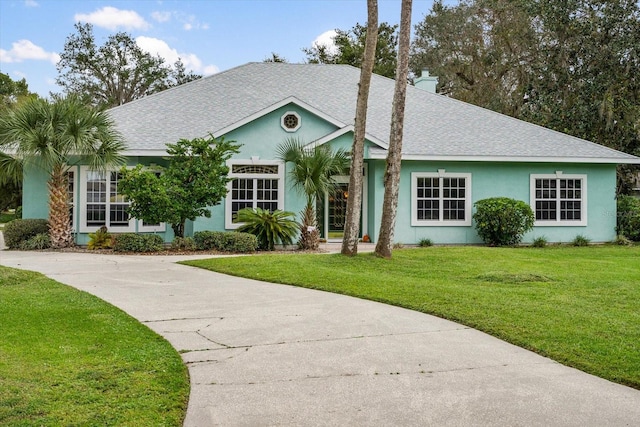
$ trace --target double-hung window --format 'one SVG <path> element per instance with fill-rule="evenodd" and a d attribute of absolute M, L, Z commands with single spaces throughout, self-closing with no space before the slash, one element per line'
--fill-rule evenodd
<path fill-rule="evenodd" d="M 284 182 L 283 178 L 284 172 L 284 166 L 281 162 L 248 160 L 246 161 L 232 160 L 229 165 L 230 169 L 229 176 L 231 180 L 228 185 L 228 191 L 225 202 L 225 226 L 229 229 L 237 228 L 241 225 L 237 220 L 237 212 L 244 208 L 259 208 L 271 211 L 282 210 L 284 206 L 283 193 Z"/>
<path fill-rule="evenodd" d="M 118 192 L 118 184 L 121 177 L 120 173 L 116 171 L 95 171 L 85 167 L 81 167 L 80 176 L 80 232 L 91 232 L 97 230 L 104 225 L 112 232 L 135 231 L 135 224 L 126 211 L 129 203 L 125 196 Z"/>
<path fill-rule="evenodd" d="M 556 226 L 569 225 L 582 226 L 587 225 L 586 204 L 586 175 L 566 175 L 560 172 L 549 175 L 531 175 L 531 205 L 535 212 L 536 226 Z"/>
<path fill-rule="evenodd" d="M 412 212 L 412 226 L 471 226 L 471 174 L 461 173 L 447 173 L 443 171 L 433 173 L 419 172 L 411 173 L 411 182 L 412 196 L 411 200 Z"/>

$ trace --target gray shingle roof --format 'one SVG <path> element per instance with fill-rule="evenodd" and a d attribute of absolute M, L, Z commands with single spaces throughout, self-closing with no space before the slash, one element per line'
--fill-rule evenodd
<path fill-rule="evenodd" d="M 182 138 L 195 138 L 227 128 L 288 98 L 294 97 L 336 121 L 348 125 L 353 124 L 360 69 L 344 65 L 291 64 L 276 63 L 250 63 L 108 110 L 132 151 L 164 150 L 167 143 L 173 143 Z M 437 158 L 527 160 L 559 158 L 571 161 L 585 160 L 626 163 L 639 163 L 639 158 L 459 101 L 409 86 L 407 92 L 403 155 L 409 158 Z M 388 142 L 394 81 L 385 77 L 373 75 L 369 100 L 367 132 L 371 137 Z M 382 156 L 384 151 L 372 149 L 372 155 Z"/>

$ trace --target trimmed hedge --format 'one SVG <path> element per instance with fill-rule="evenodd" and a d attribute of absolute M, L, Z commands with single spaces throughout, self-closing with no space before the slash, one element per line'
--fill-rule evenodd
<path fill-rule="evenodd" d="M 45 219 L 16 219 L 9 222 L 5 225 L 3 233 L 6 246 L 12 249 L 17 249 L 21 248 L 22 243 L 39 234 L 48 234 L 49 230 L 48 221 Z"/>
<path fill-rule="evenodd" d="M 476 229 L 479 235 L 485 243 L 497 246 L 509 246 L 518 244 L 526 232 L 532 229 L 535 219 L 534 213 L 529 205 L 522 201 L 504 197 L 497 197 L 480 200 L 475 203 L 476 211 L 473 217 Z"/>
<path fill-rule="evenodd" d="M 164 242 L 161 236 L 154 234 L 123 233 L 115 235 L 115 242 L 113 248 L 114 251 L 119 252 L 156 252 L 164 249 Z"/>
<path fill-rule="evenodd" d="M 254 252 L 258 247 L 258 241 L 255 235 L 247 233 L 235 232 L 207 231 L 195 232 L 193 236 L 197 250 L 216 250 L 226 252 L 244 253 L 249 252 Z"/>

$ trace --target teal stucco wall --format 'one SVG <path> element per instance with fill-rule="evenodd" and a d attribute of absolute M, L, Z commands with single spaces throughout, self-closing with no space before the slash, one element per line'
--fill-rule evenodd
<path fill-rule="evenodd" d="M 411 226 L 411 172 L 436 172 L 442 168 L 448 173 L 471 173 L 472 203 L 482 199 L 493 197 L 509 197 L 530 203 L 530 174 L 553 174 L 557 171 L 561 171 L 565 174 L 583 174 L 587 176 L 587 226 L 537 226 L 523 238 L 523 243 L 531 242 L 538 237 L 544 237 L 550 242 L 570 242 L 578 235 L 582 235 L 594 242 L 606 242 L 615 239 L 616 213 L 615 191 L 616 187 L 616 165 L 554 164 L 522 163 L 438 162 L 405 161 L 402 166 L 397 218 L 394 241 L 398 243 L 411 244 L 417 243 L 424 238 L 428 238 L 437 244 L 473 244 L 482 243 L 473 226 Z M 383 192 L 384 161 L 369 161 L 370 184 L 370 223 L 376 228 L 369 233 L 373 240 L 377 238 L 382 211 Z"/>
<path fill-rule="evenodd" d="M 557 170 L 567 174 L 583 174 L 587 176 L 587 226 L 537 227 L 525 236 L 524 241 L 529 242 L 538 237 L 545 236 L 549 242 L 568 242 L 580 234 L 596 242 L 612 241 L 615 237 L 616 208 L 615 204 L 616 174 L 616 165 L 536 163 L 450 162 L 404 161 L 402 168 L 395 241 L 399 243 L 414 244 L 427 237 L 437 244 L 476 244 L 481 242 L 473 226 L 411 226 L 411 172 L 436 172 L 443 169 L 448 173 L 460 173 L 471 174 L 471 203 L 485 198 L 503 196 L 530 202 L 530 174 L 555 174 Z M 294 104 L 288 104 L 229 132 L 224 137 L 242 144 L 240 151 L 233 159 L 242 160 L 276 160 L 276 146 L 288 138 L 296 138 L 304 142 L 311 142 L 337 131 L 337 126 Z M 378 236 L 384 194 L 383 181 L 386 161 L 368 159 L 367 164 L 367 195 L 366 227 L 362 232 L 375 242 Z M 46 218 L 48 214 L 46 181 L 48 174 L 40 168 L 32 166 L 25 168 L 23 207 L 24 218 Z M 202 217 L 186 224 L 187 236 L 202 230 L 225 230 L 225 200 L 210 208 L 211 218 Z M 284 209 L 298 215 L 305 205 L 305 196 L 294 187 L 288 178 L 291 165 L 287 165 L 284 175 Z M 300 117 L 301 125 L 297 132 L 287 132 L 281 125 L 281 117 L 287 112 L 295 112 Z M 352 132 L 348 132 L 329 142 L 331 147 L 350 150 L 353 137 Z M 165 164 L 166 160 L 159 157 L 130 157 L 127 164 Z M 167 224 L 165 232 L 158 232 L 168 243 L 174 238 L 171 228 Z M 89 238 L 86 233 L 77 234 L 77 243 L 86 244 Z M 76 200 L 80 199 L 80 184 L 76 181 Z M 79 221 L 80 209 L 75 209 L 75 223 Z M 366 142 L 365 159 L 372 143 Z M 76 167 L 76 180 L 80 175 Z"/>

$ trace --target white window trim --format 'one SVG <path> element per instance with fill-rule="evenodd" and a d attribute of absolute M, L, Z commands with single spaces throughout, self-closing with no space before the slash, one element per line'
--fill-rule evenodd
<path fill-rule="evenodd" d="M 294 111 L 286 111 L 281 117 L 281 126 L 286 132 L 293 133 L 297 131 L 301 126 L 301 118 L 299 114 Z M 294 115 L 297 119 L 297 125 L 293 128 L 288 128 L 285 124 L 285 118 L 290 115 Z"/>
<path fill-rule="evenodd" d="M 162 222 L 158 224 L 154 225 L 144 225 L 144 221 L 138 219 L 137 222 L 137 228 L 138 232 L 165 232 L 166 230 L 166 223 Z"/>
<path fill-rule="evenodd" d="M 78 212 L 77 193 L 78 195 L 79 175 L 78 169 L 75 165 L 67 168 L 67 174 L 72 171 L 73 175 L 73 191 L 71 195 L 71 200 L 69 200 L 72 210 L 72 220 L 71 224 L 72 228 L 72 233 L 76 233 L 78 228 L 77 222 Z"/>
<path fill-rule="evenodd" d="M 411 226 L 471 226 L 472 222 L 472 173 L 460 173 L 450 172 L 448 173 L 443 170 L 438 170 L 438 172 L 415 172 L 411 173 Z M 419 220 L 417 216 L 417 178 L 465 178 L 465 221 L 453 220 L 444 220 L 441 215 L 439 220 Z M 442 201 L 442 192 L 440 198 Z"/>
<path fill-rule="evenodd" d="M 556 220 L 536 220 L 533 225 L 538 227 L 553 226 L 587 226 L 587 174 L 565 174 L 561 171 L 556 171 L 556 174 L 530 174 L 530 206 L 536 215 L 536 199 L 535 195 L 536 191 L 535 183 L 537 179 L 579 179 L 582 181 L 581 186 L 581 205 L 580 209 L 581 215 L 581 220 L 561 220 L 560 217 L 559 207 L 557 207 L 558 213 Z M 560 186 L 557 187 L 558 195 L 557 200 L 559 200 L 559 196 Z"/>
<path fill-rule="evenodd" d="M 87 186 L 87 174 L 92 170 L 87 166 L 80 166 L 79 179 L 79 205 L 77 205 L 79 210 L 79 231 L 83 233 L 96 232 L 101 226 L 87 226 L 86 214 L 87 198 L 86 194 Z M 131 218 L 127 227 L 121 227 L 113 228 L 107 225 L 109 233 L 134 232 L 135 230 L 135 225 L 136 219 Z M 114 170 L 108 170 L 107 173 L 118 172 Z"/>
<path fill-rule="evenodd" d="M 284 210 L 284 186 L 285 166 L 284 162 L 277 160 L 259 160 L 256 156 L 249 159 L 233 159 L 226 161 L 230 171 L 228 177 L 230 178 L 259 179 L 267 178 L 278 179 L 278 196 L 277 205 L 279 210 Z M 234 165 L 248 165 L 246 164 L 257 165 L 278 165 L 278 174 L 234 174 L 232 171 Z M 227 188 L 228 192 L 225 198 L 225 229 L 236 229 L 242 226 L 244 223 L 233 222 L 232 217 L 232 199 L 230 195 L 232 190 L 232 179 L 227 184 Z"/>

